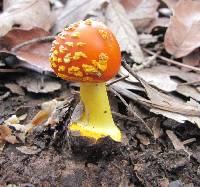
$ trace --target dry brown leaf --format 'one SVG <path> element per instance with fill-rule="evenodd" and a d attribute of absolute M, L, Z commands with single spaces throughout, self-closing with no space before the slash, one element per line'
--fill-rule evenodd
<path fill-rule="evenodd" d="M 136 134 L 136 136 L 139 140 L 141 144 L 142 143 L 144 145 L 149 145 L 150 144 L 150 140 L 149 139 L 146 135 L 142 134 Z"/>
<path fill-rule="evenodd" d="M 190 155 L 192 155 L 192 152 L 188 150 L 189 149 L 185 147 L 183 143 L 184 142 L 181 142 L 178 138 L 174 133 L 174 132 L 170 130 L 166 130 L 166 132 L 168 136 L 172 142 L 173 145 L 176 150 L 183 150 Z"/>
<path fill-rule="evenodd" d="M 146 68 L 139 71 L 138 74 L 140 76 L 146 81 L 150 84 L 157 87 L 158 88 L 166 92 L 168 92 L 175 91 L 177 87 L 177 83 L 175 81 L 171 80 L 170 75 L 169 76 L 168 71 L 165 71 L 164 67 L 166 67 L 165 65 L 162 70 L 162 68 L 161 68 L 157 70 L 156 67 L 157 66 L 154 66 L 150 68 Z M 128 75 L 130 76 L 126 79 L 134 83 L 138 82 L 136 78 L 131 75 Z M 121 72 L 123 75 L 127 75 L 128 72 L 122 67 L 121 68 Z M 165 80 L 165 84 L 163 84 L 163 80 Z"/>
<path fill-rule="evenodd" d="M 160 89 L 166 92 L 176 91 L 178 85 L 176 81 L 172 79 L 172 77 L 176 77 L 185 81 L 188 82 L 200 81 L 200 77 L 199 74 L 190 72 L 186 72 L 181 70 L 177 68 L 172 66 L 158 65 L 159 66 L 154 66 L 150 68 L 146 68 L 139 71 L 138 74 L 140 76 L 151 85 L 155 86 Z M 131 75 L 129 75 L 129 77 L 125 79 L 135 83 L 138 81 Z M 121 68 L 121 72 L 123 75 L 127 75 L 127 71 L 123 68 Z M 163 85 L 163 81 L 164 79 L 164 83 Z"/>
<path fill-rule="evenodd" d="M 24 77 L 19 77 L 21 78 L 17 79 L 17 83 L 21 86 L 26 88 L 27 90 L 27 91 L 35 93 L 48 93 L 53 92 L 60 89 L 61 88 L 61 84 L 57 81 L 52 79 L 49 77 L 47 77 L 40 75 L 35 76 L 34 74 L 29 74 L 28 77 L 27 75 L 25 80 Z"/>
<path fill-rule="evenodd" d="M 128 16 L 133 23 L 136 29 L 142 31 L 155 19 L 157 18 L 157 9 L 159 5 L 158 1 L 156 0 L 122 0 L 119 2 L 121 2 L 127 11 Z"/>
<path fill-rule="evenodd" d="M 6 141 L 12 144 L 14 144 L 18 142 L 15 136 L 13 134 L 12 136 L 12 131 L 11 130 L 8 126 L 4 125 L 0 125 L 0 141 Z"/>
<path fill-rule="evenodd" d="M 55 20 L 55 15 L 51 12 L 50 8 L 50 4 L 49 0 L 19 0 L 17 1 L 12 1 L 6 9 L 0 16 L 1 23 L 0 28 L 0 36 L 2 36 L 12 29 L 12 28 L 16 26 L 22 28 L 29 28 L 38 27 L 42 28 L 47 31 L 51 28 Z"/>
<path fill-rule="evenodd" d="M 25 94 L 23 90 L 18 84 L 12 83 L 6 83 L 5 86 L 7 88 L 13 93 L 15 94 L 24 96 Z"/>
<path fill-rule="evenodd" d="M 195 104 L 182 102 L 178 99 L 174 97 L 170 96 L 160 92 L 146 83 L 144 80 L 140 79 L 140 81 L 144 87 L 147 93 L 147 94 L 151 101 L 154 107 L 156 107 L 156 108 L 168 111 L 185 115 L 193 116 L 197 116 L 200 117 L 200 104 L 196 103 Z"/>
<path fill-rule="evenodd" d="M 143 63 L 144 61 L 144 57 L 141 48 L 140 49 L 137 33 L 134 27 L 129 19 L 127 14 L 125 10 L 121 4 L 114 0 L 110 0 L 107 6 L 105 14 L 106 18 L 106 22 L 108 26 L 109 27 L 110 27 L 117 38 L 120 44 L 120 46 L 121 50 L 131 54 L 131 58 L 136 62 L 139 64 Z"/>
<path fill-rule="evenodd" d="M 173 9 L 175 7 L 179 0 L 161 0 L 171 9 Z"/>
<path fill-rule="evenodd" d="M 18 68 L 20 66 L 35 70 L 41 72 L 47 71 L 52 73 L 52 69 L 48 60 L 49 56 L 48 58 L 49 51 L 51 47 L 51 42 L 45 42 L 41 43 L 38 42 L 19 49 L 19 50 L 14 53 L 8 52 L 0 52 L 1 56 L 8 57 L 6 56 L 13 55 L 15 56 L 20 60 L 24 62 L 21 64 L 17 64 Z M 0 49 L 3 49 L 10 50 L 14 47 L 20 44 L 33 39 L 44 37 L 45 37 L 51 34 L 50 33 L 43 30 L 43 29 L 38 28 L 34 28 L 29 30 L 19 29 L 14 29 L 9 32 L 4 36 L 0 38 Z"/>
<path fill-rule="evenodd" d="M 72 0 L 68 0 L 66 4 L 66 5 L 62 11 L 61 15 L 58 18 L 55 25 L 54 26 L 53 31 L 55 34 L 62 30 L 64 27 L 70 24 L 86 18 L 86 16 L 90 14 L 90 11 L 92 11 L 101 7 L 101 5 L 107 1 L 105 0 L 97 0 L 99 1 L 93 0 L 84 0 L 78 1 Z"/>
<path fill-rule="evenodd" d="M 154 22 L 153 20 L 150 25 L 145 29 L 145 32 L 150 33 L 151 33 L 154 28 L 160 27 L 164 28 L 163 27 L 165 28 L 169 26 L 170 19 L 165 17 L 159 17 L 155 19 L 154 18 Z"/>
<path fill-rule="evenodd" d="M 35 146 L 28 146 L 30 147 L 26 146 L 19 146 L 21 147 L 16 147 L 16 149 L 20 151 L 22 153 L 29 155 L 33 155 L 38 153 L 41 152 L 41 149 Z"/>
<path fill-rule="evenodd" d="M 174 10 L 174 14 L 171 20 L 170 24 L 166 32 L 164 42 L 167 52 L 178 58 L 188 55 L 192 51 L 200 46 L 200 32 L 199 34 L 200 26 L 200 2 L 198 1 L 186 0 L 180 0 L 180 1 L 177 5 Z"/>
<path fill-rule="evenodd" d="M 199 49 L 198 49 L 194 51 L 188 55 L 184 57 L 183 58 L 183 63 L 191 66 L 200 66 L 200 53 Z M 182 70 L 189 71 L 189 70 L 185 68 L 181 68 L 184 69 Z"/>
<path fill-rule="evenodd" d="M 146 45 L 152 43 L 156 43 L 158 41 L 158 37 L 156 36 L 154 36 L 150 34 L 141 34 L 137 37 L 139 38 L 139 43 L 142 45 Z"/>
<path fill-rule="evenodd" d="M 177 92 L 187 97 L 193 98 L 195 100 L 200 101 L 200 94 L 197 90 L 196 88 L 186 85 L 178 85 L 177 89 L 176 90 Z"/>

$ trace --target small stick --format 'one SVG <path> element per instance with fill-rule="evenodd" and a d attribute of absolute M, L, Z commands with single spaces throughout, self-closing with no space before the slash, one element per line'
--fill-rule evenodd
<path fill-rule="evenodd" d="M 132 118 L 125 115 L 123 115 L 119 113 L 112 111 L 112 114 L 117 117 L 121 119 L 130 121 L 135 122 L 139 120 L 137 120 Z"/>
<path fill-rule="evenodd" d="M 0 73 L 17 73 L 20 72 L 18 73 L 25 72 L 25 70 L 23 69 L 0 69 Z"/>
<path fill-rule="evenodd" d="M 200 68 L 195 67 L 185 64 L 179 62 L 168 58 L 164 57 L 160 55 L 157 55 L 158 58 L 169 63 L 182 67 L 195 71 L 199 73 L 200 73 Z M 145 48 L 143 50 L 147 53 L 151 55 L 154 55 L 157 54 Z"/>
<path fill-rule="evenodd" d="M 150 133 L 151 134 L 153 135 L 153 132 L 152 131 L 147 125 L 143 119 L 130 108 L 128 104 L 122 96 L 116 91 L 112 88 L 111 89 L 111 90 L 122 102 L 132 114 L 138 118 L 142 123 L 143 124 L 144 124 L 147 129 Z"/>
<path fill-rule="evenodd" d="M 194 81 L 183 83 L 178 84 L 178 86 L 191 85 L 196 84 L 200 84 L 200 80 L 196 80 L 198 81 Z"/>
<path fill-rule="evenodd" d="M 19 50 L 21 48 L 26 46 L 31 45 L 38 42 L 50 42 L 54 40 L 55 38 L 55 36 L 45 36 L 43 37 L 35 38 L 31 40 L 26 41 L 18 45 L 17 45 L 11 49 L 11 52 L 15 52 Z"/>
<path fill-rule="evenodd" d="M 124 75 L 126 76 L 123 76 L 114 80 L 109 82 L 109 83 L 106 84 L 106 86 L 109 86 L 115 83 L 125 79 L 129 77 L 129 75 Z"/>

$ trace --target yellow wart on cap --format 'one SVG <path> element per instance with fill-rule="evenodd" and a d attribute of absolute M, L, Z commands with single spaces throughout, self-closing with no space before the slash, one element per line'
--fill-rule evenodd
<path fill-rule="evenodd" d="M 84 71 L 86 74 L 91 74 L 89 75 L 93 74 L 94 76 L 94 74 L 98 76 L 99 77 L 102 75 L 95 67 L 91 65 L 83 64 L 82 67 Z"/>
<path fill-rule="evenodd" d="M 75 52 L 73 58 L 73 60 L 78 60 L 82 58 L 87 58 L 87 55 L 84 53 L 80 51 L 81 52 Z"/>
<path fill-rule="evenodd" d="M 107 68 L 107 63 L 109 59 L 109 57 L 104 53 L 100 53 L 99 56 L 99 60 L 98 61 L 94 60 L 92 60 L 92 64 L 99 70 L 102 72 L 104 72 Z"/>
<path fill-rule="evenodd" d="M 59 66 L 58 71 L 65 71 L 65 66 L 61 66 L 63 65 Z"/>
<path fill-rule="evenodd" d="M 61 53 L 65 53 L 68 49 L 62 45 L 60 46 L 59 47 L 59 52 Z"/>
<path fill-rule="evenodd" d="M 77 44 L 75 44 L 79 47 L 81 47 L 87 44 L 83 42 L 77 42 Z"/>
<path fill-rule="evenodd" d="M 58 55 L 59 53 L 59 51 L 58 50 L 54 50 L 53 53 L 54 55 Z"/>
<path fill-rule="evenodd" d="M 63 59 L 64 63 L 70 63 L 71 59 L 70 60 L 71 56 L 71 53 L 67 53 Z"/>
<path fill-rule="evenodd" d="M 74 38 L 80 38 L 80 32 L 75 32 L 71 34 L 71 37 Z"/>
<path fill-rule="evenodd" d="M 73 75 L 77 77 L 83 77 L 83 73 L 81 72 L 79 67 L 73 66 L 72 66 L 68 68 L 68 73 Z"/>
<path fill-rule="evenodd" d="M 57 62 L 58 60 L 58 63 L 62 62 L 62 58 L 58 58 Z"/>
<path fill-rule="evenodd" d="M 104 40 L 108 39 L 108 32 L 102 29 L 99 29 L 98 31 L 101 36 Z"/>
<path fill-rule="evenodd" d="M 92 24 L 92 20 L 91 19 L 87 19 L 84 21 L 86 25 L 91 25 Z"/>
<path fill-rule="evenodd" d="M 73 47 L 73 42 L 65 42 L 65 44 L 69 47 Z"/>
<path fill-rule="evenodd" d="M 57 66 L 55 62 L 52 62 L 51 64 L 53 68 L 56 68 Z"/>

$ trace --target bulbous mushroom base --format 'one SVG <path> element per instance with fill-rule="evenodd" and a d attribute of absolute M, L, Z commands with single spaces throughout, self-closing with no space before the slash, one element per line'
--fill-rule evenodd
<path fill-rule="evenodd" d="M 72 131 L 78 131 L 82 137 L 83 136 L 84 136 L 96 139 L 97 140 L 104 137 L 108 136 L 112 138 L 114 140 L 118 142 L 121 142 L 121 133 L 117 126 L 115 124 L 113 120 L 109 104 L 106 88 L 105 83 L 81 83 L 80 86 L 80 96 L 84 106 L 84 111 L 80 120 L 73 122 L 69 125 L 69 129 Z"/>
<path fill-rule="evenodd" d="M 86 125 L 79 122 L 77 124 L 76 122 L 71 124 L 70 124 L 69 128 L 71 131 L 75 131 L 81 134 L 80 135 L 80 136 L 84 136 L 90 138 L 95 138 L 93 139 L 97 140 L 104 137 L 108 136 L 112 138 L 114 140 L 118 142 L 122 141 L 121 140 L 121 133 L 119 129 L 114 125 L 114 126 L 110 124 L 105 125 L 105 124 L 101 126 L 112 126 L 112 128 L 111 129 L 107 128 L 99 128 L 98 129 L 98 125 L 92 124 L 94 125 Z M 96 125 L 97 127 L 95 127 Z"/>

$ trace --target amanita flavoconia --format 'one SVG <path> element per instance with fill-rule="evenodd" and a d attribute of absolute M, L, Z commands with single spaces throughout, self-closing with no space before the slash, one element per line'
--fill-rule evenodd
<path fill-rule="evenodd" d="M 84 105 L 84 111 L 80 120 L 72 123 L 68 126 L 71 131 L 78 131 L 81 136 L 85 136 L 91 138 L 98 139 L 109 135 L 114 141 L 121 141 L 121 132 L 115 124 L 113 120 L 109 104 L 105 83 L 107 81 L 116 75 L 121 64 L 121 55 L 118 43 L 112 32 L 101 22 L 90 20 L 89 19 L 84 21 L 80 21 L 71 25 L 60 33 L 53 42 L 50 55 L 50 62 L 55 74 L 63 79 L 78 82 L 80 82 L 80 98 Z"/>

